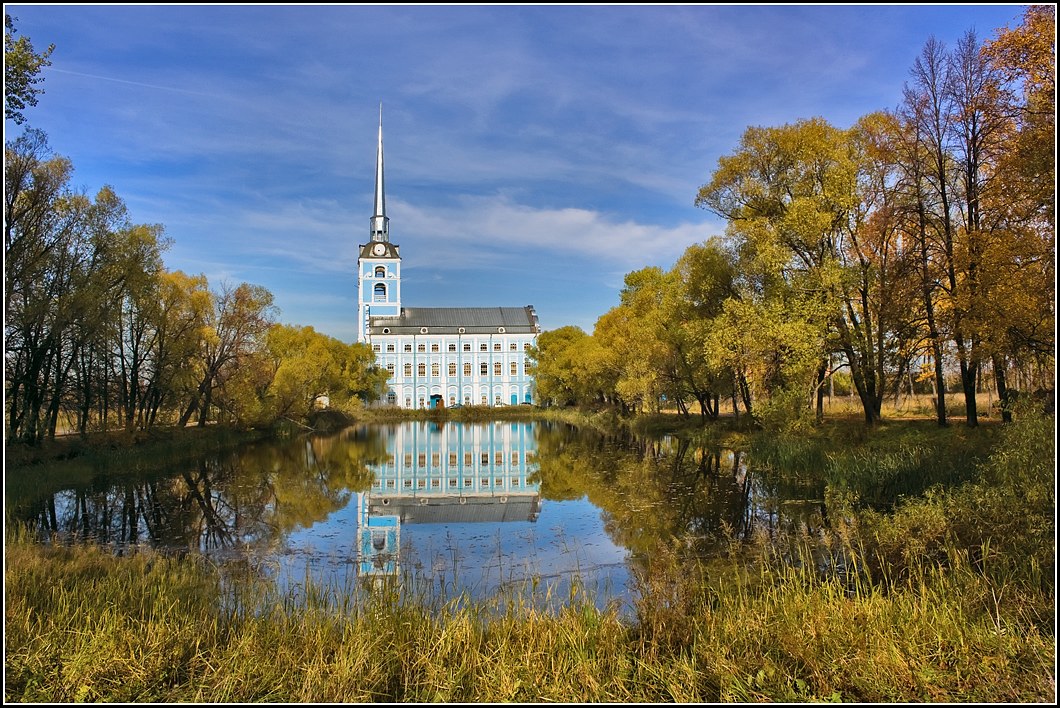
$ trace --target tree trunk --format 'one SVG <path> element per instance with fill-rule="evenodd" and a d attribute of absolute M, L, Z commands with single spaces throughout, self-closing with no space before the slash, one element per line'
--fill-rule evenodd
<path fill-rule="evenodd" d="M 868 368 L 860 364 L 855 355 L 852 345 L 845 341 L 842 345 L 847 357 L 853 383 L 862 407 L 866 425 L 874 425 L 879 419 L 879 405 L 877 401 L 877 393 L 875 383 L 871 376 L 865 376 L 872 373 Z"/>
<path fill-rule="evenodd" d="M 995 354 L 992 359 L 994 371 L 994 375 L 1000 408 L 1002 413 L 1002 421 L 1006 423 L 1012 422 L 1012 414 L 1010 400 L 1010 392 L 1007 383 L 1005 365 L 1005 357 Z"/>
<path fill-rule="evenodd" d="M 741 397 L 743 401 L 745 410 L 749 416 L 752 414 L 752 405 L 751 394 L 749 386 L 745 376 L 741 373 L 738 373 L 737 379 Z"/>
<path fill-rule="evenodd" d="M 961 381 L 965 399 L 966 423 L 968 427 L 977 427 L 978 423 L 977 415 L 976 384 L 979 368 L 977 364 L 969 361 L 967 357 L 961 354 L 960 359 Z"/>
<path fill-rule="evenodd" d="M 940 427 L 945 427 L 948 425 L 945 398 L 946 391 L 941 350 L 937 335 L 932 337 L 932 344 L 934 364 L 934 386 L 936 390 L 936 414 L 937 422 Z"/>
<path fill-rule="evenodd" d="M 828 360 L 822 360 L 817 372 L 816 389 L 816 422 L 821 423 L 824 418 L 824 386 L 825 378 L 828 372 Z"/>
<path fill-rule="evenodd" d="M 180 417 L 177 424 L 181 428 L 185 427 L 198 408 L 200 395 L 197 390 L 193 395 L 187 407 Z"/>
<path fill-rule="evenodd" d="M 198 427 L 205 427 L 207 421 L 209 409 L 212 402 L 212 393 L 213 389 L 212 386 L 205 391 L 200 408 L 199 413 Z"/>

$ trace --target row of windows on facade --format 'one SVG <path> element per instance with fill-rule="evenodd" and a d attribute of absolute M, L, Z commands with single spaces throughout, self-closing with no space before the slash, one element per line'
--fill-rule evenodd
<path fill-rule="evenodd" d="M 493 374 L 498 377 L 503 375 L 503 364 L 499 361 L 493 363 Z M 456 377 L 458 369 L 456 362 L 449 362 L 447 372 L 449 377 Z M 472 376 L 473 368 L 472 363 L 464 362 L 462 369 L 463 375 L 468 377 Z M 407 361 L 403 367 L 403 375 L 407 378 L 412 377 L 413 364 Z M 489 376 L 489 362 L 480 362 L 479 369 L 480 376 Z M 512 361 L 509 367 L 510 376 L 516 377 L 519 375 L 518 362 Z M 424 361 L 416 366 L 418 376 L 426 377 L 427 365 Z M 440 377 L 440 364 L 436 362 L 431 364 L 431 377 Z M 390 362 L 385 365 L 388 372 L 392 377 L 396 370 L 394 362 Z M 529 373 L 532 369 L 532 365 L 527 359 L 524 363 L 524 371 Z"/>
<path fill-rule="evenodd" d="M 505 485 L 505 478 L 493 478 L 492 488 L 501 489 L 508 489 L 531 488 L 527 481 L 511 478 L 507 487 Z M 428 488 L 428 482 L 431 489 L 440 489 L 442 479 L 435 478 L 430 480 L 420 479 L 416 480 L 415 488 L 424 489 Z M 378 480 L 375 485 L 376 489 L 388 489 L 392 490 L 397 488 L 396 480 L 392 479 Z M 462 479 L 462 488 L 476 488 L 475 479 L 471 477 L 466 477 Z M 477 486 L 481 488 L 491 488 L 491 479 L 486 477 L 480 477 Z M 449 489 L 459 488 L 461 483 L 455 478 L 450 477 L 447 481 Z M 413 480 L 404 479 L 402 485 L 403 489 L 414 489 Z"/>
<path fill-rule="evenodd" d="M 386 346 L 386 353 L 396 353 L 396 345 L 389 342 Z M 424 354 L 427 350 L 425 343 L 421 343 L 416 346 L 416 351 Z M 440 352 L 440 343 L 432 343 L 430 351 L 434 353 Z M 456 343 L 449 343 L 447 347 L 447 352 L 457 352 L 457 347 Z M 410 354 L 413 350 L 411 342 L 403 345 L 403 351 Z M 495 342 L 493 345 L 493 351 L 498 352 L 503 351 L 501 342 Z M 462 351 L 467 352 L 472 352 L 472 347 L 471 343 L 463 343 Z M 377 343 L 372 345 L 373 351 L 377 353 L 382 353 L 382 345 Z M 486 342 L 482 342 L 479 346 L 479 351 L 485 352 L 490 350 Z M 509 345 L 509 351 L 518 351 L 518 344 L 512 341 Z M 531 347 L 531 343 L 523 342 L 523 351 L 529 351 Z"/>
<path fill-rule="evenodd" d="M 475 453 L 471 451 L 464 451 L 463 456 L 463 467 L 470 468 L 474 464 Z M 460 459 L 459 452 L 448 452 L 448 467 L 456 467 Z M 505 451 L 496 451 L 493 456 L 495 466 L 499 467 L 504 465 L 505 457 Z M 419 452 L 416 458 L 418 468 L 427 468 L 427 452 Z M 440 468 L 441 462 L 441 452 L 431 452 L 431 468 Z M 404 453 L 402 459 L 404 468 L 412 468 L 413 460 L 413 453 Z M 480 465 L 484 467 L 490 464 L 490 454 L 487 450 L 479 454 Z M 510 454 L 511 465 L 516 468 L 520 463 L 520 452 L 513 450 Z M 528 450 L 525 454 L 525 460 L 527 464 L 532 464 L 535 458 L 535 453 Z M 395 457 L 391 456 L 386 463 L 386 468 L 393 469 L 396 461 Z"/>
<path fill-rule="evenodd" d="M 397 401 L 397 396 L 395 392 L 391 391 L 387 395 L 387 403 L 390 405 L 396 405 Z M 499 406 L 504 405 L 501 394 L 496 394 L 494 400 L 494 405 Z M 455 395 L 450 395 L 448 399 L 448 405 L 451 407 L 457 404 L 457 400 Z M 407 396 L 404 400 L 404 408 L 411 408 L 412 404 L 412 398 Z M 483 394 L 480 401 L 481 405 L 485 406 L 489 405 L 488 395 Z M 418 400 L 418 408 L 425 408 L 426 401 L 424 397 L 420 396 Z M 463 401 L 463 405 L 470 406 L 472 400 L 470 395 L 465 395 Z M 526 392 L 525 399 L 526 404 L 531 402 L 531 396 Z"/>

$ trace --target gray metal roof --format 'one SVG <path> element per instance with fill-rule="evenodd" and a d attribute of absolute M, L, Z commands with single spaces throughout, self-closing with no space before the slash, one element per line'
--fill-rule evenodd
<path fill-rule="evenodd" d="M 370 333 L 374 335 L 421 333 L 425 327 L 430 333 L 443 334 L 457 334 L 462 327 L 465 333 L 494 333 L 503 327 L 506 333 L 520 333 L 535 334 L 539 332 L 538 320 L 533 306 L 520 307 L 431 308 L 410 307 L 402 308 L 402 314 L 397 317 L 387 317 L 375 316 L 370 318 Z M 390 332 L 382 332 L 385 327 Z"/>
<path fill-rule="evenodd" d="M 420 496 L 416 497 L 402 496 L 372 496 L 369 507 L 370 515 L 391 515 L 400 517 L 401 523 L 455 523 L 480 522 L 536 521 L 540 511 L 540 497 L 536 493 L 531 495 L 523 494 L 504 496 L 501 502 L 502 496 Z"/>

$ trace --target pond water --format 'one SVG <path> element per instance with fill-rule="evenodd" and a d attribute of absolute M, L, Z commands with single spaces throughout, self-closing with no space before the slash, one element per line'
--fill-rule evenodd
<path fill-rule="evenodd" d="M 738 450 L 699 448 L 670 435 L 656 439 L 602 435 L 552 423 L 506 422 L 481 423 L 409 423 L 353 427 L 336 434 L 255 443 L 189 462 L 114 474 L 101 470 L 90 487 L 50 490 L 31 499 L 7 499 L 8 515 L 31 524 L 43 537 L 110 544 L 118 553 L 146 545 L 160 550 L 201 553 L 219 562 L 248 561 L 283 590 L 299 590 L 307 581 L 340 589 L 391 579 L 422 596 L 487 598 L 501 591 L 531 587 L 555 599 L 568 597 L 574 584 L 592 594 L 598 604 L 630 602 L 635 573 L 664 549 L 680 546 L 706 556 L 724 539 L 821 524 L 821 490 L 814 484 L 781 483 Z"/>

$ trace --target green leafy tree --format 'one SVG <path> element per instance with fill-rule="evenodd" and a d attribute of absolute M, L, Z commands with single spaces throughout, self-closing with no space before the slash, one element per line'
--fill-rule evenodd
<path fill-rule="evenodd" d="M 5 117 L 19 125 L 26 121 L 22 111 L 29 107 L 37 105 L 37 96 L 44 91 L 37 86 L 43 81 L 40 71 L 51 64 L 49 57 L 54 49 L 54 44 L 49 45 L 47 49 L 40 53 L 36 52 L 29 38 L 25 36 L 16 38 L 15 18 L 5 13 L 5 79 L 4 83 L 5 101 Z"/>
<path fill-rule="evenodd" d="M 328 389 L 330 398 L 334 390 L 331 406 L 356 410 L 361 404 L 378 400 L 386 395 L 389 373 L 376 363 L 375 355 L 370 346 L 364 343 L 346 344 L 334 338 L 329 338 L 336 359 L 340 365 L 340 373 L 333 389 Z"/>
<path fill-rule="evenodd" d="M 536 343 L 530 354 L 534 362 L 534 376 L 537 398 L 543 405 L 567 406 L 583 402 L 582 389 L 583 382 L 579 382 L 577 375 L 589 336 L 581 328 L 574 326 L 566 326 L 541 333 L 538 337 Z"/>
<path fill-rule="evenodd" d="M 665 360 L 666 353 L 654 332 L 645 325 L 657 311 L 658 280 L 663 276 L 659 269 L 653 267 L 627 274 L 622 303 L 607 312 L 596 321 L 592 338 L 606 354 L 602 362 L 610 374 L 605 389 L 605 398 L 625 413 L 647 411 L 658 412 L 661 396 L 665 391 L 669 362 Z"/>
<path fill-rule="evenodd" d="M 51 155 L 44 133 L 30 129 L 5 147 L 5 375 L 9 435 L 32 445 L 55 435 L 61 413 L 70 408 L 83 414 L 78 427 L 85 430 L 83 415 L 91 401 L 106 400 L 113 369 L 108 349 L 120 327 L 118 304 L 126 295 L 145 286 L 160 267 L 158 228 L 130 223 L 123 201 L 108 187 L 101 188 L 93 200 L 68 188 L 72 169 L 69 160 Z"/>
<path fill-rule="evenodd" d="M 5 392 L 8 434 L 31 443 L 40 439 L 40 416 L 46 394 L 46 378 L 55 344 L 52 331 L 53 303 L 59 296 L 59 288 L 54 284 L 54 261 L 72 239 L 79 216 L 69 196 L 69 182 L 73 167 L 68 159 L 52 155 L 43 131 L 31 130 L 5 145 Z"/>
<path fill-rule="evenodd" d="M 784 398 L 820 388 L 829 352 L 820 349 L 813 383 L 798 381 L 774 365 L 791 359 L 785 350 L 793 345 L 794 330 L 801 331 L 800 341 L 829 342 L 833 336 L 847 358 L 868 423 L 878 420 L 884 386 L 874 362 L 892 334 L 873 315 L 877 279 L 861 230 L 867 212 L 858 187 L 864 168 L 853 133 L 837 129 L 818 118 L 776 128 L 749 128 L 735 153 L 722 158 L 711 182 L 701 188 L 696 203 L 726 218 L 744 276 L 741 297 L 763 306 L 744 310 L 744 316 L 754 311 L 764 318 L 763 326 L 772 323 L 779 303 L 791 321 L 801 313 L 803 319 L 796 327 L 786 326 L 770 363 L 759 369 L 771 373 L 763 379 L 764 390 L 775 396 L 781 391 L 773 383 L 784 382 Z M 769 326 L 759 332 L 781 336 L 781 331 Z"/>
<path fill-rule="evenodd" d="M 884 396 L 895 395 L 921 345 L 922 310 L 917 305 L 919 284 L 916 247 L 904 239 L 905 196 L 897 186 L 900 176 L 892 159 L 890 142 L 895 126 L 892 118 L 883 112 L 862 117 L 848 133 L 858 170 L 855 207 L 845 234 L 837 249 L 843 281 L 834 294 L 842 302 L 844 316 L 837 319 L 839 331 L 836 343 L 849 361 L 858 361 L 850 370 L 856 388 L 864 393 L 862 401 L 872 407 L 874 419 L 879 419 Z"/>
<path fill-rule="evenodd" d="M 154 339 L 150 370 L 143 401 L 146 426 L 153 425 L 162 411 L 177 404 L 195 384 L 195 356 L 200 349 L 207 324 L 207 316 L 212 306 L 212 302 L 205 275 L 190 276 L 180 271 L 167 271 L 160 274 L 154 286 Z"/>
<path fill-rule="evenodd" d="M 53 155 L 44 132 L 30 129 L 5 145 L 5 261 L 4 265 L 7 302 L 23 300 L 28 296 L 28 290 L 44 267 L 50 252 L 57 249 L 61 240 L 71 228 L 78 215 L 59 211 L 60 201 L 68 195 L 73 166 L 69 158 Z"/>
<path fill-rule="evenodd" d="M 375 365 L 374 354 L 368 345 L 362 343 L 346 344 L 334 338 L 317 332 L 311 327 L 298 327 L 276 324 L 271 327 L 267 337 L 267 347 L 274 371 L 267 393 L 270 414 L 277 417 L 292 417 L 305 418 L 317 402 L 326 395 L 331 407 L 345 408 L 355 399 L 375 400 L 383 394 L 387 379 L 387 373 Z"/>
<path fill-rule="evenodd" d="M 821 354 L 825 347 L 827 331 L 820 321 L 820 310 L 813 301 L 775 297 L 770 299 L 732 298 L 724 301 L 722 314 L 714 320 L 704 347 L 708 357 L 724 363 L 740 373 L 738 384 L 745 407 L 760 423 L 771 428 L 799 428 L 807 423 L 808 402 L 817 388 Z"/>
<path fill-rule="evenodd" d="M 658 409 L 662 398 L 684 415 L 689 415 L 691 402 L 696 402 L 701 416 L 717 417 L 720 392 L 731 393 L 731 376 L 704 355 L 704 339 L 710 327 L 710 319 L 720 311 L 722 301 L 731 294 L 731 274 L 725 254 L 714 244 L 690 246 L 672 270 L 665 272 L 655 267 L 629 273 L 626 277 L 620 305 L 597 324 L 597 335 L 605 347 L 618 350 L 616 391 L 629 408 Z"/>
<path fill-rule="evenodd" d="M 662 311 L 667 317 L 663 324 L 663 336 L 671 351 L 674 376 L 679 401 L 686 396 L 694 398 L 699 405 L 701 415 L 716 419 L 720 412 L 719 400 L 723 396 L 732 396 L 734 403 L 734 412 L 738 412 L 736 405 L 735 371 L 721 361 L 706 355 L 706 343 L 716 319 L 721 313 L 726 300 L 736 296 L 735 280 L 736 274 L 733 258 L 716 238 L 705 243 L 692 245 L 686 250 L 668 275 L 670 284 Z"/>
<path fill-rule="evenodd" d="M 120 262 L 122 289 L 114 294 L 111 310 L 113 314 L 110 360 L 117 392 L 117 408 L 126 431 L 146 428 L 146 417 L 152 365 L 153 367 L 161 315 L 158 294 L 159 279 L 164 271 L 161 256 L 161 227 L 138 226 L 124 230 L 118 234 L 115 252 L 120 254 Z"/>
<path fill-rule="evenodd" d="M 676 363 L 663 338 L 663 330 L 670 324 L 665 301 L 668 286 L 666 274 L 657 267 L 648 267 L 625 275 L 625 286 L 620 294 L 620 305 L 611 310 L 598 320 L 594 329 L 594 336 L 613 356 L 613 369 L 617 375 L 614 391 L 624 410 L 658 412 L 662 395 L 677 393 L 674 385 Z"/>

